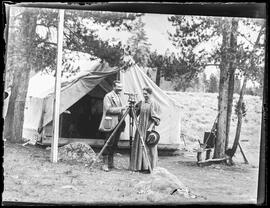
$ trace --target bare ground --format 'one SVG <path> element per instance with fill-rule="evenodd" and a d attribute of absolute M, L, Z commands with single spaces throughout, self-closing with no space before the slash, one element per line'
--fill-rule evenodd
<path fill-rule="evenodd" d="M 168 204 L 172 203 L 176 204 L 195 203 L 243 203 L 252 204 L 256 203 L 257 193 L 258 170 L 257 166 L 243 164 L 239 162 L 234 166 L 214 165 L 202 167 L 198 167 L 196 163 L 196 156 L 190 152 L 185 152 L 180 156 L 159 156 L 159 166 L 165 168 L 178 177 L 178 179 L 188 187 L 192 193 L 199 197 L 193 198 L 187 198 L 177 195 L 163 194 L 156 196 L 139 193 L 133 188 L 138 182 L 149 179 L 150 175 L 141 173 L 128 171 L 129 156 L 124 154 L 118 154 L 116 158 L 116 165 L 121 169 L 108 172 L 104 172 L 99 169 L 99 164 L 94 169 L 90 169 L 83 164 L 74 164 L 59 162 L 54 164 L 50 162 L 50 150 L 35 146 L 24 146 L 5 142 L 4 147 L 4 191 L 2 195 L 4 201 L 51 203 L 66 203 L 131 204 L 139 203 L 143 204 L 164 203 Z"/>

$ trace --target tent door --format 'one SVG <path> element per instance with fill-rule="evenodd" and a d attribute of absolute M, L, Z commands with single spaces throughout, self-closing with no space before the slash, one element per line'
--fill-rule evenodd
<path fill-rule="evenodd" d="M 70 138 L 99 139 L 103 139 L 103 133 L 98 130 L 100 122 L 102 117 L 103 109 L 103 98 L 107 92 L 98 85 L 90 92 L 63 113 L 61 114 L 60 119 L 60 137 L 65 138 Z"/>

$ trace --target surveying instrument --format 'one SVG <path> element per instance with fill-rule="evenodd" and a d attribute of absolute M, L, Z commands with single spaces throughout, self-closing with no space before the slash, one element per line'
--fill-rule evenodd
<path fill-rule="evenodd" d="M 135 126 L 138 131 L 139 136 L 143 149 L 144 153 L 145 153 L 148 166 L 150 173 L 152 173 L 151 163 L 150 162 L 147 151 L 145 143 L 142 136 L 143 135 L 138 126 L 139 125 L 138 120 L 136 116 L 135 107 L 136 99 L 137 94 L 131 93 L 124 93 L 124 94 L 129 96 L 128 101 L 129 105 L 122 117 L 117 125 L 114 129 L 110 136 L 107 140 L 103 147 L 93 162 L 90 166 L 91 167 L 92 167 L 104 151 L 108 144 L 115 134 L 125 119 L 128 114 L 130 115 L 129 122 L 129 135 L 130 155 L 130 165 L 131 163 L 131 154 L 132 150 L 133 132 L 133 127 L 135 122 Z"/>

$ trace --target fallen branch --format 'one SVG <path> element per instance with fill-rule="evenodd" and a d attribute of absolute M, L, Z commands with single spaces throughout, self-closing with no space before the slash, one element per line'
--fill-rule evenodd
<path fill-rule="evenodd" d="M 245 162 L 245 164 L 249 164 L 249 163 L 245 155 L 241 146 L 239 142 L 238 143 L 239 147 Z"/>

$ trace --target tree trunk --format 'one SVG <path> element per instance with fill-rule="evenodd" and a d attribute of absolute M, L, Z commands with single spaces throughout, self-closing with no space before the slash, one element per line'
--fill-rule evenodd
<path fill-rule="evenodd" d="M 161 69 L 158 67 L 157 66 L 156 79 L 156 85 L 159 86 L 160 86 L 161 73 Z"/>
<path fill-rule="evenodd" d="M 228 107 L 227 118 L 226 133 L 225 150 L 229 149 L 228 148 L 229 138 L 230 127 L 231 121 L 232 109 L 233 103 L 234 81 L 234 71 L 230 73 L 229 81 L 228 98 Z"/>
<path fill-rule="evenodd" d="M 13 84 L 11 89 L 11 93 L 9 103 L 6 120 L 5 123 L 5 138 L 10 140 L 11 141 L 21 142 L 22 138 L 23 120 L 24 116 L 25 100 L 26 97 L 29 78 L 29 68 L 28 64 L 24 64 L 25 70 L 21 67 L 14 70 L 14 75 Z"/>
<path fill-rule="evenodd" d="M 244 76 L 243 84 L 241 89 L 238 102 L 239 108 L 237 116 L 238 116 L 238 120 L 236 132 L 235 139 L 232 147 L 227 154 L 232 158 L 234 155 L 237 149 L 238 143 L 239 143 L 241 130 L 243 113 L 242 111 L 242 107 L 244 92 L 246 87 L 247 77 L 247 73 L 255 68 L 254 65 L 255 65 L 254 61 L 254 57 L 252 55 L 250 62 L 251 63 L 249 68 L 245 71 Z M 253 54 L 258 46 L 260 38 L 262 34 L 262 31 L 264 26 L 262 26 L 258 35 L 252 51 Z"/>
<path fill-rule="evenodd" d="M 33 44 L 36 27 L 36 17 L 31 10 L 26 9 L 22 16 L 21 23 L 21 35 L 23 36 L 17 38 L 18 44 L 23 51 L 21 55 L 21 58 L 16 60 L 18 62 L 12 67 L 13 73 L 13 79 L 10 98 L 8 108 L 6 119 L 4 125 L 4 134 L 5 138 L 11 141 L 16 142 L 22 142 L 22 134 L 24 118 L 24 113 L 26 97 L 28 88 L 30 71 L 31 69 L 31 54 L 30 52 Z"/>
<path fill-rule="evenodd" d="M 230 59 L 231 61 L 230 56 L 231 42 L 232 34 L 231 36 L 232 30 L 232 24 L 231 20 L 227 19 L 224 19 L 223 30 L 222 51 L 220 69 L 220 81 L 219 88 L 218 107 L 219 117 L 218 115 L 217 130 L 217 137 L 215 142 L 214 157 L 215 158 L 221 158 L 225 157 L 225 146 L 227 131 L 227 121 L 228 115 L 227 117 L 228 109 L 229 83 L 229 79 Z"/>
<path fill-rule="evenodd" d="M 5 79 L 5 90 L 11 90 L 12 85 L 13 81 L 13 72 L 12 70 L 16 61 L 14 60 L 15 58 L 14 54 L 11 52 L 14 39 L 16 38 L 16 35 L 13 28 L 9 27 L 10 25 L 11 17 L 9 16 L 13 15 L 10 13 L 11 8 L 8 5 L 7 9 L 7 13 L 8 13 L 7 17 L 6 32 L 5 36 L 6 48 L 5 73 L 4 77 Z"/>
<path fill-rule="evenodd" d="M 6 69 L 4 73 L 5 83 L 5 91 L 10 85 L 11 73 L 9 73 L 8 66 L 10 65 L 10 61 L 12 63 L 8 56 L 8 52 L 7 54 L 8 48 L 7 50 L 8 46 L 9 29 L 9 26 L 10 8 L 8 5 L 6 8 L 6 23 L 4 37 L 6 46 L 5 51 L 5 69 Z"/>
<path fill-rule="evenodd" d="M 230 42 L 231 54 L 231 61 L 229 69 L 229 80 L 228 105 L 227 118 L 226 131 L 225 150 L 229 149 L 228 148 L 229 138 L 231 119 L 233 102 L 234 87 L 235 73 L 236 66 L 235 61 L 236 56 L 235 58 L 237 43 L 237 35 L 238 21 L 234 19 L 232 19 L 232 29 Z"/>
<path fill-rule="evenodd" d="M 230 154 L 231 157 L 233 157 L 237 149 L 238 143 L 239 143 L 241 130 L 243 114 L 242 110 L 242 106 L 244 93 L 246 86 L 247 79 L 245 75 L 244 79 L 243 84 L 241 89 L 239 98 L 238 102 L 238 106 L 239 106 L 237 117 L 238 115 L 238 120 L 237 125 L 235 138 Z"/>
<path fill-rule="evenodd" d="M 224 66 L 224 68 L 220 74 L 220 85 L 219 90 L 218 107 L 219 117 L 218 115 L 217 130 L 217 138 L 215 144 L 214 158 L 221 158 L 225 156 L 225 152 L 226 130 L 227 121 L 228 101 L 228 85 L 229 81 L 226 71 L 227 73 L 228 66 Z"/>

